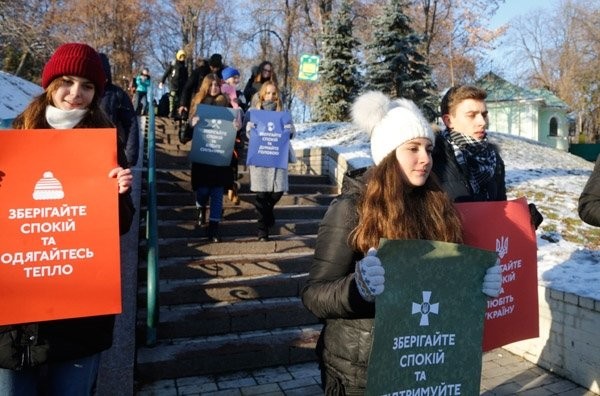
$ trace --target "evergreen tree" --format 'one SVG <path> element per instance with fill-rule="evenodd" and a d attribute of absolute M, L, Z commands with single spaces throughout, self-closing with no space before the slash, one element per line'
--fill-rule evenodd
<path fill-rule="evenodd" d="M 374 33 L 373 42 L 366 46 L 368 54 L 368 61 L 366 77 L 366 89 L 381 91 L 393 97 L 403 97 L 413 100 L 422 110 L 429 121 L 435 118 L 439 101 L 435 85 L 432 79 L 431 71 L 419 49 L 423 41 L 422 37 L 415 33 L 410 26 L 410 19 L 403 13 L 403 7 L 408 7 L 403 0 L 390 0 L 388 5 L 374 22 Z"/>
<path fill-rule="evenodd" d="M 318 122 L 329 121 L 347 121 L 351 105 L 359 90 L 362 83 L 354 53 L 354 49 L 358 46 L 358 42 L 353 36 L 352 31 L 351 0 L 344 0 L 337 16 L 329 20 L 326 24 L 323 39 L 322 61 L 319 70 L 320 91 L 313 108 L 313 120 Z"/>

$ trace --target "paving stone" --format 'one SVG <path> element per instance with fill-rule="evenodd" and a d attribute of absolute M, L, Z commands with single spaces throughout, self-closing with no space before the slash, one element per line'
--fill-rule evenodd
<path fill-rule="evenodd" d="M 279 385 L 284 391 L 286 390 L 290 390 L 298 388 L 303 388 L 314 385 L 318 385 L 318 383 L 311 377 L 303 377 L 305 378 L 293 379 L 294 380 L 280 382 Z"/>
<path fill-rule="evenodd" d="M 206 383 L 202 384 L 192 384 L 184 386 L 178 387 L 178 395 L 203 395 L 207 393 L 212 392 L 218 391 L 218 386 L 214 383 Z"/>
<path fill-rule="evenodd" d="M 256 381 L 250 374 L 246 372 L 236 373 L 228 375 L 220 376 L 217 379 L 217 384 L 219 389 L 225 389 L 238 388 L 252 386 L 257 385 Z"/>
<path fill-rule="evenodd" d="M 274 383 L 291 380 L 292 376 L 285 367 L 281 366 L 280 367 L 270 368 L 258 370 L 252 373 L 254 378 L 258 384 L 265 384 Z"/>
<path fill-rule="evenodd" d="M 492 394 L 498 396 L 505 396 L 514 395 L 518 393 L 521 389 L 520 385 L 512 381 L 510 382 L 503 383 L 491 389 L 486 390 L 483 394 Z"/>
<path fill-rule="evenodd" d="M 136 393 L 137 396 L 178 396 L 178 394 L 177 390 L 174 386 L 173 388 L 165 389 L 160 389 L 142 390 Z"/>
<path fill-rule="evenodd" d="M 209 383 L 211 384 L 215 384 L 215 380 L 213 376 L 195 376 L 191 377 L 187 377 L 177 378 L 176 380 L 176 384 L 178 388 L 191 385 L 192 384 L 196 385 L 197 384 L 205 384 Z"/>
<path fill-rule="evenodd" d="M 561 396 L 597 396 L 597 394 L 590 391 L 586 389 L 580 387 L 567 391 L 559 393 L 557 393 Z"/>
<path fill-rule="evenodd" d="M 579 386 L 568 380 L 564 379 L 561 379 L 549 385 L 545 385 L 544 388 L 549 390 L 558 394 L 559 393 L 561 394 L 565 392 L 570 391 L 577 388 Z"/>
<path fill-rule="evenodd" d="M 285 391 L 285 395 L 288 396 L 321 396 L 323 395 L 323 391 L 320 386 L 312 385 L 313 386 L 309 386 L 301 388 L 293 389 Z"/>
<path fill-rule="evenodd" d="M 171 389 L 175 389 L 176 387 L 176 380 L 170 379 L 166 380 L 161 380 L 145 384 L 142 385 L 142 390 L 150 390 Z"/>
<path fill-rule="evenodd" d="M 301 364 L 297 364 L 289 367 L 288 369 L 291 375 L 296 379 L 304 378 L 309 377 L 320 377 L 320 370 L 318 367 L 317 363 L 311 362 L 312 363 Z"/>
<path fill-rule="evenodd" d="M 248 387 L 244 387 L 240 389 L 241 394 L 244 396 L 265 395 L 263 396 L 271 395 L 275 396 L 276 395 L 284 395 L 283 391 L 279 387 L 276 383 L 270 383 L 268 384 L 264 384 L 253 386 Z"/>
<path fill-rule="evenodd" d="M 232 389 L 222 390 L 214 392 L 209 392 L 201 396 L 240 396 L 242 395 L 240 390 L 236 388 L 237 389 Z"/>
<path fill-rule="evenodd" d="M 556 381 L 556 377 L 546 374 L 539 375 L 526 369 L 518 373 L 513 379 L 517 383 L 521 386 L 523 390 L 533 389 L 535 388 L 542 387 L 545 385 L 550 385 Z"/>
<path fill-rule="evenodd" d="M 556 394 L 552 392 L 543 388 L 537 388 L 531 389 L 523 391 L 518 393 L 518 395 L 523 396 L 548 396 Z"/>

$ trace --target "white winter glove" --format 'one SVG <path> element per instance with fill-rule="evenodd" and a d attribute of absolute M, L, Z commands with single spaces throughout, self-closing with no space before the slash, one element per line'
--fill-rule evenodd
<path fill-rule="evenodd" d="M 246 132 L 249 133 L 251 129 L 255 128 L 255 124 L 253 122 L 249 121 L 246 124 Z"/>
<path fill-rule="evenodd" d="M 288 130 L 290 134 L 290 138 L 293 138 L 295 134 L 296 131 L 294 125 L 292 124 L 286 124 L 283 126 L 284 130 Z"/>
<path fill-rule="evenodd" d="M 502 273 L 501 268 L 498 260 L 495 265 L 487 269 L 484 277 L 483 286 L 483 293 L 491 297 L 497 297 L 500 293 L 502 285 Z"/>
<path fill-rule="evenodd" d="M 359 292 L 363 299 L 369 302 L 373 302 L 376 296 L 381 294 L 384 290 L 384 274 L 385 272 L 380 260 L 376 255 L 378 251 L 374 248 L 370 248 L 365 257 L 356 263 L 354 276 Z"/>

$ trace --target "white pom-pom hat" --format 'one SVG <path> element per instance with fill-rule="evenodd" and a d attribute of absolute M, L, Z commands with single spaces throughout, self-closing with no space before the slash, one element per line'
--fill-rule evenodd
<path fill-rule="evenodd" d="M 434 144 L 435 140 L 433 131 L 417 106 L 410 100 L 402 98 L 391 100 L 383 93 L 375 91 L 369 91 L 358 97 L 352 105 L 352 119 L 357 126 L 363 129 L 370 135 L 371 147 L 371 155 L 375 165 L 379 164 L 388 154 L 407 141 L 417 138 L 427 138 Z"/>

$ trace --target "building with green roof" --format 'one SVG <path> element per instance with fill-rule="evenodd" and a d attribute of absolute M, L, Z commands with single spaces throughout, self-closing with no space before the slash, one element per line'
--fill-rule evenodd
<path fill-rule="evenodd" d="M 545 145 L 566 151 L 569 147 L 569 121 L 567 115 L 569 111 L 568 105 L 551 92 L 544 89 L 526 89 L 510 83 L 492 72 L 490 72 L 477 81 L 476 85 L 486 90 L 488 95 L 486 101 L 489 114 L 489 123 L 488 130 L 503 133 L 519 136 L 537 141 Z"/>

